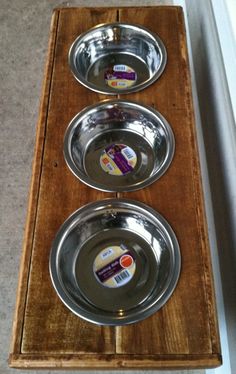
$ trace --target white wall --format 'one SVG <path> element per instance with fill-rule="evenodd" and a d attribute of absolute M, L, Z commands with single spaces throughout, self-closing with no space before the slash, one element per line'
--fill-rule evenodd
<path fill-rule="evenodd" d="M 228 12 L 235 6 L 231 0 L 178 0 L 173 3 L 184 6 L 188 36 L 190 60 L 192 72 L 196 119 L 198 131 L 198 139 L 201 161 L 208 223 L 212 254 L 219 321 L 224 365 L 220 368 L 209 372 L 227 374 L 236 373 L 236 263 L 236 209 L 236 128 L 235 124 L 236 104 L 236 53 L 236 46 L 234 36 L 234 27 L 230 23 L 236 16 Z"/>

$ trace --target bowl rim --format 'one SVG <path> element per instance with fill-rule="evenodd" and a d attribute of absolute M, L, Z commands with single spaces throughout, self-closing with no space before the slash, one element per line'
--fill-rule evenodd
<path fill-rule="evenodd" d="M 83 32 L 76 38 L 72 44 L 69 49 L 68 58 L 68 63 L 72 73 L 75 79 L 87 88 L 99 93 L 103 94 L 112 95 L 127 94 L 139 91 L 147 87 L 156 81 L 160 77 L 164 70 L 167 62 L 167 53 L 166 48 L 161 38 L 157 34 L 145 27 L 141 25 L 137 24 L 118 22 L 114 22 L 110 23 L 102 23 L 95 26 Z M 79 42 L 87 35 L 101 28 L 108 27 L 112 27 L 114 26 L 133 27 L 133 28 L 142 30 L 144 32 L 155 42 L 158 48 L 160 56 L 160 64 L 158 69 L 151 79 L 147 79 L 147 80 L 137 85 L 120 90 L 115 89 L 111 87 L 107 86 L 107 89 L 100 88 L 96 85 L 87 81 L 82 74 L 79 73 L 74 62 L 74 57 Z"/>
<path fill-rule="evenodd" d="M 166 304 L 176 288 L 180 276 L 181 266 L 181 254 L 178 240 L 174 231 L 166 219 L 159 213 L 151 207 L 139 201 L 125 198 L 109 198 L 91 202 L 79 208 L 70 215 L 59 228 L 52 244 L 49 259 L 49 271 L 51 280 L 56 293 L 67 308 L 76 315 L 87 321 L 98 325 L 117 326 L 125 325 L 135 323 L 143 320 L 155 313 Z M 85 213 L 89 208 L 95 212 L 106 208 L 115 209 L 115 207 L 124 205 L 128 208 L 135 209 L 147 216 L 154 222 L 158 222 L 158 228 L 163 230 L 171 246 L 171 250 L 173 263 L 173 268 L 172 275 L 167 286 L 156 301 L 155 300 L 149 304 L 142 310 L 135 314 L 135 312 L 127 316 L 121 316 L 117 317 L 111 314 L 107 316 L 108 313 L 100 314 L 99 316 L 78 305 L 68 294 L 64 289 L 57 271 L 58 259 L 58 254 L 63 241 L 76 225 L 79 219 L 80 215 Z"/>
<path fill-rule="evenodd" d="M 83 108 L 79 113 L 76 114 L 70 122 L 65 132 L 64 138 L 63 149 L 64 158 L 67 165 L 71 172 L 82 182 L 91 187 L 104 192 L 126 192 L 139 190 L 148 186 L 157 180 L 166 173 L 166 172 L 170 166 L 174 156 L 175 150 L 175 139 L 173 131 L 169 123 L 162 114 L 155 109 L 151 107 L 132 100 L 118 99 L 106 99 Z M 98 108 L 106 107 L 109 105 L 114 105 L 125 104 L 142 110 L 154 116 L 161 125 L 169 139 L 169 143 L 167 143 L 167 153 L 164 164 L 159 171 L 148 178 L 132 185 L 124 187 L 109 188 L 100 183 L 94 182 L 89 176 L 82 174 L 75 164 L 73 160 L 71 149 L 71 142 L 74 130 L 79 122 L 90 112 L 94 111 Z"/>

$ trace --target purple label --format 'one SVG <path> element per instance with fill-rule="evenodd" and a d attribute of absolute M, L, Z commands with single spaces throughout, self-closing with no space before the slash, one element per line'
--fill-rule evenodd
<path fill-rule="evenodd" d="M 105 72 L 104 77 L 107 80 L 115 79 L 119 79 L 124 80 L 122 79 L 129 80 L 136 80 L 136 73 L 134 72 L 125 72 L 113 71 L 111 72 Z"/>
<path fill-rule="evenodd" d="M 130 256 L 134 259 L 131 253 L 129 252 L 130 251 L 126 252 L 117 258 L 100 269 L 96 271 L 96 274 L 100 281 L 103 283 L 107 280 L 112 277 L 116 274 L 120 272 L 123 268 L 120 263 L 120 258 L 125 255 L 129 255 Z"/>
<path fill-rule="evenodd" d="M 122 173 L 125 174 L 132 171 L 133 169 L 133 168 L 128 162 L 121 152 L 122 149 L 126 147 L 121 145 L 112 144 L 112 145 L 106 148 L 105 150 L 106 152 L 109 156 L 115 163 Z"/>

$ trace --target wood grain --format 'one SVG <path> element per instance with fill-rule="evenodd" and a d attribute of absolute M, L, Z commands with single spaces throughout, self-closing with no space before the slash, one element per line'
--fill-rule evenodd
<path fill-rule="evenodd" d="M 72 14 L 62 10 L 59 15 L 58 27 L 51 86 L 45 135 L 45 140 L 37 212 L 37 219 L 35 228 L 29 281 L 21 348 L 21 353 L 65 352 L 71 353 L 78 352 L 114 352 L 114 329 L 101 327 L 86 323 L 72 314 L 61 302 L 53 289 L 50 278 L 48 264 L 51 245 L 56 233 L 60 226 L 70 214 L 81 206 L 91 201 L 114 195 L 102 193 L 90 188 L 77 180 L 68 169 L 63 159 L 63 140 L 66 127 L 75 114 L 83 108 L 100 100 L 99 95 L 91 92 L 76 82 L 69 69 L 67 59 L 69 48 L 75 38 L 82 32 L 98 23 L 116 21 L 116 11 L 94 11 L 85 10 L 81 12 Z"/>
<path fill-rule="evenodd" d="M 219 347 L 215 339 L 217 328 L 214 320 L 215 310 L 212 282 L 205 275 L 211 273 L 208 254 L 209 250 L 202 197 L 201 181 L 196 144 L 196 138 L 191 94 L 186 43 L 184 31 L 183 16 L 181 8 L 176 7 L 172 12 L 165 8 L 160 9 L 154 18 L 152 9 L 141 12 L 137 9 L 133 9 L 128 12 L 120 10 L 120 21 L 125 22 L 131 22 L 134 18 L 138 24 L 148 25 L 149 29 L 159 35 L 163 41 L 167 50 L 168 60 L 165 72 L 156 84 L 152 85 L 143 92 L 134 93 L 130 98 L 155 108 L 162 113 L 169 122 L 175 135 L 176 147 L 174 159 L 167 173 L 159 180 L 147 188 L 131 193 L 124 193 L 120 196 L 142 201 L 161 213 L 169 222 L 175 231 L 180 245 L 182 258 L 182 268 L 179 283 L 173 295 L 166 305 L 155 315 L 139 324 L 120 328 L 117 332 L 117 353 L 131 353 L 162 354 L 166 352 L 189 354 L 193 353 L 200 354 L 218 351 Z M 144 334 L 144 330 L 149 332 Z"/>
<path fill-rule="evenodd" d="M 95 354 L 68 355 L 63 354 L 57 355 L 37 355 L 31 354 L 17 355 L 11 354 L 11 360 L 12 366 L 16 368 L 37 369 L 83 369 L 100 370 L 104 369 L 114 370 L 123 369 L 127 370 L 162 369 L 168 369 L 175 370 L 180 369 L 211 368 L 219 366 L 221 356 L 216 354 L 208 355 L 174 355 L 170 354 L 162 355 L 133 355 Z"/>
<path fill-rule="evenodd" d="M 25 309 L 25 303 L 27 292 L 30 260 L 31 258 L 31 252 L 34 230 L 37 211 L 37 205 L 40 182 L 42 159 L 44 143 L 46 122 L 47 118 L 50 89 L 51 84 L 52 68 L 54 60 L 54 54 L 55 50 L 59 11 L 55 11 L 53 14 L 51 24 L 47 60 L 45 68 L 44 81 L 42 87 L 42 91 L 36 137 L 33 165 L 30 190 L 28 204 L 28 208 L 21 261 L 19 275 L 17 295 L 15 314 L 13 324 L 13 330 L 11 346 L 11 351 L 17 353 L 21 353 L 21 345 L 22 333 Z"/>
<path fill-rule="evenodd" d="M 214 367 L 220 365 L 221 360 L 210 259 L 198 157 L 185 34 L 182 10 L 178 7 L 146 7 L 142 8 L 64 8 L 55 10 L 52 22 L 49 50 L 38 129 L 28 216 L 20 275 L 16 313 L 13 332 L 13 340 L 9 362 L 11 367 L 26 368 L 150 369 L 177 369 Z M 107 97 L 86 89 L 73 78 L 68 66 L 67 58 L 69 47 L 78 35 L 97 24 L 118 21 L 142 24 L 159 35 L 167 48 L 168 60 L 164 73 L 154 84 L 140 92 L 123 97 L 154 107 L 164 115 L 171 125 L 175 135 L 176 149 L 173 161 L 167 172 L 154 184 L 140 191 L 119 195 L 141 201 L 153 207 L 167 219 L 175 231 L 181 247 L 182 261 L 181 275 L 176 290 L 166 305 L 153 316 L 140 323 L 124 327 L 111 328 L 92 325 L 73 315 L 60 301 L 51 284 L 48 267 L 49 254 L 52 242 L 59 227 L 72 212 L 88 202 L 116 195 L 97 191 L 78 181 L 66 167 L 62 153 L 64 132 L 71 119 L 83 108 Z"/>

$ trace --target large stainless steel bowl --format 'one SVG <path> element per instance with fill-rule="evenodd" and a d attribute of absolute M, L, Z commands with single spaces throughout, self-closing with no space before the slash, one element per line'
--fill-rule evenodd
<path fill-rule="evenodd" d="M 101 93 L 108 94 L 128 93 L 140 90 L 146 87 L 155 81 L 162 73 L 165 67 L 167 58 L 166 50 L 162 41 L 157 35 L 145 28 L 137 25 L 120 23 L 113 23 L 99 25 L 82 34 L 75 40 L 70 49 L 69 54 L 69 65 L 76 79 L 85 86 L 90 89 Z"/>
<path fill-rule="evenodd" d="M 67 128 L 64 141 L 64 156 L 70 170 L 82 181 L 88 185 L 100 190 L 117 192 L 122 191 L 130 191 L 140 189 L 154 182 L 166 171 L 170 164 L 174 153 L 174 137 L 171 128 L 162 115 L 152 108 L 133 102 L 116 99 L 104 101 L 85 109 L 75 116 Z"/>
<path fill-rule="evenodd" d="M 107 199 L 105 200 L 91 203 L 81 208 L 72 214 L 60 228 L 53 243 L 50 258 L 50 272 L 52 281 L 58 295 L 64 304 L 76 315 L 90 322 L 103 325 L 122 325 L 136 322 L 146 318 L 157 311 L 167 302 L 175 288 L 179 277 L 181 260 L 179 246 L 175 235 L 171 227 L 163 217 L 151 208 L 141 203 L 126 199 Z"/>

